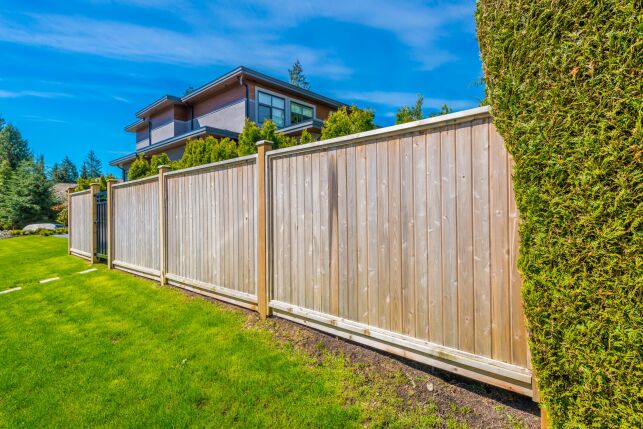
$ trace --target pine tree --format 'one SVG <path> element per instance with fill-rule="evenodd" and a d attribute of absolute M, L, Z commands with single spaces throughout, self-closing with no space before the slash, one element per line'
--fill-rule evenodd
<path fill-rule="evenodd" d="M 56 163 L 52 168 L 51 173 L 51 180 L 55 183 L 74 183 L 78 178 L 78 172 L 77 168 L 69 158 L 70 157 L 66 156 L 65 157 L 60 164 Z"/>
<path fill-rule="evenodd" d="M 4 160 L 8 161 L 11 168 L 15 169 L 21 161 L 28 159 L 32 155 L 26 140 L 22 138 L 20 131 L 11 124 L 7 125 L 4 120 L 0 116 L 0 162 Z"/>
<path fill-rule="evenodd" d="M 297 59 L 295 63 L 293 64 L 292 68 L 288 70 L 291 84 L 306 90 L 310 90 L 310 85 L 307 79 L 303 73 L 303 67 L 298 59 Z"/>
<path fill-rule="evenodd" d="M 86 178 L 93 178 L 101 176 L 102 172 L 102 163 L 98 158 L 93 150 L 90 150 L 85 161 L 84 162 L 81 169 L 81 177 Z M 83 172 L 86 174 L 83 177 Z"/>

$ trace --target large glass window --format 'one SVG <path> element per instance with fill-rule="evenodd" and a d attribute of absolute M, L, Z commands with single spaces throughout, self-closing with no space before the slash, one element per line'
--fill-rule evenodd
<path fill-rule="evenodd" d="M 291 123 L 292 125 L 313 119 L 313 108 L 295 102 L 291 102 Z"/>
<path fill-rule="evenodd" d="M 258 96 L 258 124 L 262 124 L 267 119 L 271 119 L 277 127 L 285 127 L 285 99 L 265 93 L 259 91 Z"/>

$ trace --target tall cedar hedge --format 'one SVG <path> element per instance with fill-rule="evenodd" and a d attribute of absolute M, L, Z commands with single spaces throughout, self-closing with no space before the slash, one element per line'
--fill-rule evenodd
<path fill-rule="evenodd" d="M 643 3 L 636 1 L 479 0 L 477 10 L 477 30 L 483 61 L 487 95 L 495 122 L 516 162 L 514 184 L 521 217 L 519 266 L 524 278 L 523 298 L 531 336 L 531 349 L 543 399 L 555 427 L 643 427 L 642 307 L 643 303 L 642 230 L 643 215 L 642 72 Z"/>

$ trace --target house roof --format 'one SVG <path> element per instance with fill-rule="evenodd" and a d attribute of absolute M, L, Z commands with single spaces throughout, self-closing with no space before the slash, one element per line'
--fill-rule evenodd
<path fill-rule="evenodd" d="M 156 152 L 169 147 L 176 143 L 178 143 L 193 138 L 200 137 L 206 135 L 212 135 L 220 137 L 238 138 L 238 133 L 230 131 L 207 126 L 206 126 L 160 141 L 152 145 L 146 146 L 134 152 L 109 162 L 110 165 L 115 166 L 135 159 L 139 154 L 144 153 Z"/>
<path fill-rule="evenodd" d="M 155 101 L 137 112 L 135 115 L 141 119 L 125 127 L 125 131 L 135 131 L 137 127 L 143 124 L 146 117 L 154 111 L 173 105 L 188 105 L 195 99 L 211 90 L 216 88 L 232 79 L 243 75 L 251 78 L 297 94 L 299 95 L 337 108 L 346 104 L 341 102 L 319 94 L 296 86 L 281 80 L 248 68 L 243 66 L 239 66 L 231 71 L 215 79 L 196 89 L 192 92 L 182 97 L 178 97 L 170 95 L 166 95 Z"/>

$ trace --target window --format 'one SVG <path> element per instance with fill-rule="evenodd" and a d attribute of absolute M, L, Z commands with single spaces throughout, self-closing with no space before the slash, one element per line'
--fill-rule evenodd
<path fill-rule="evenodd" d="M 313 119 L 313 110 L 311 107 L 300 104 L 295 102 L 291 102 L 291 124 L 295 124 L 303 122 L 309 120 Z"/>
<path fill-rule="evenodd" d="M 281 128 L 285 126 L 285 99 L 265 93 L 259 91 L 258 96 L 259 105 L 258 108 L 258 124 L 262 124 L 266 119 L 270 119 L 274 122 L 276 126 Z"/>

